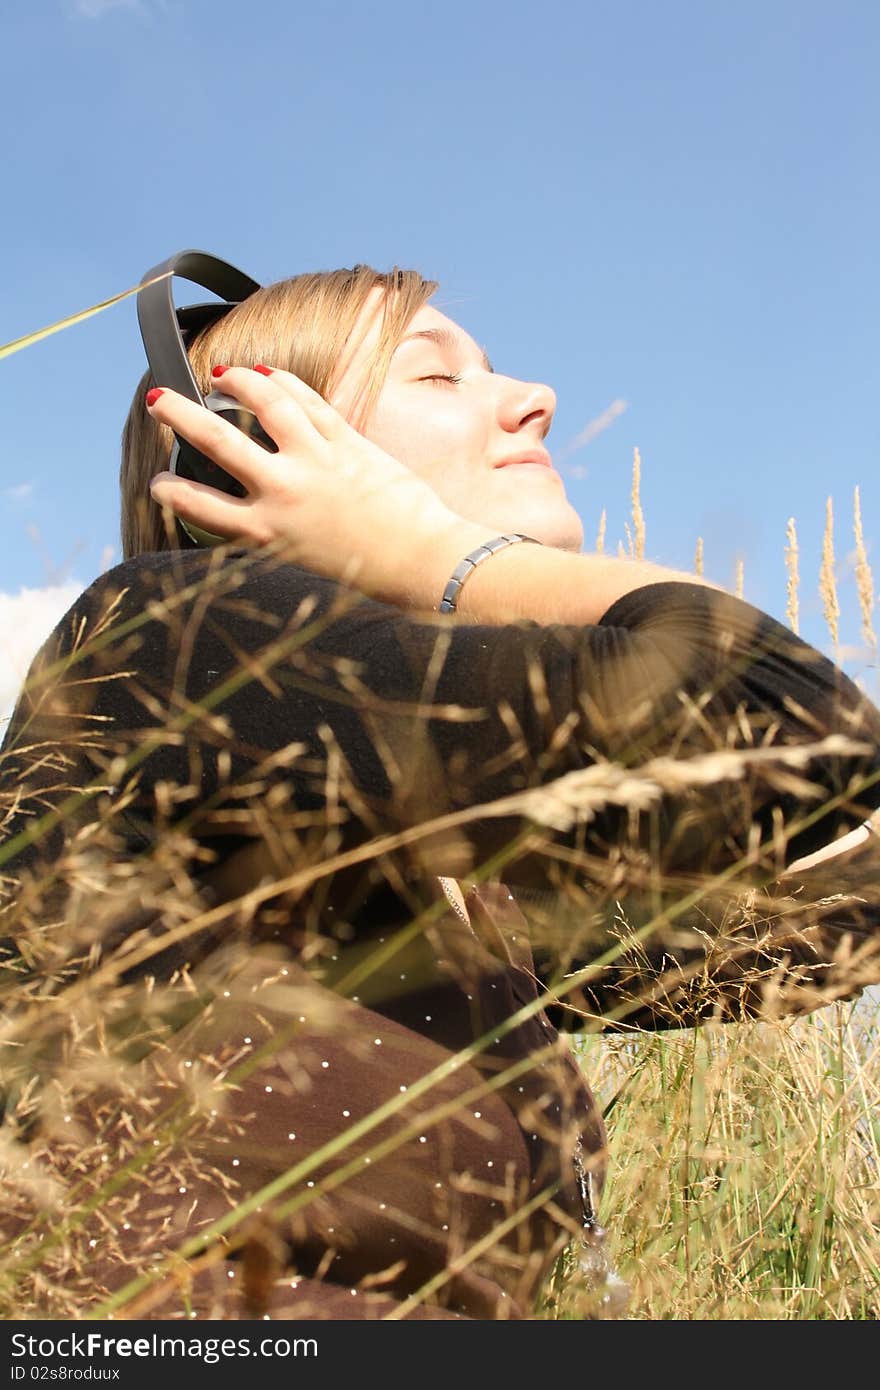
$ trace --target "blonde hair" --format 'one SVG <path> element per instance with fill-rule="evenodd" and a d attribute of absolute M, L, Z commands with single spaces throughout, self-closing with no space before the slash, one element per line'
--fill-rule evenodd
<path fill-rule="evenodd" d="M 264 287 L 201 331 L 187 349 L 197 383 L 204 396 L 212 389 L 211 368 L 216 364 L 250 366 L 263 362 L 291 371 L 327 399 L 369 294 L 376 286 L 385 290 L 379 339 L 357 399 L 358 411 L 352 423 L 362 429 L 386 376 L 390 359 L 412 317 L 437 289 L 436 282 L 426 280 L 416 271 L 395 269 L 385 274 L 363 264 L 349 269 L 307 273 Z M 154 420 L 145 409 L 145 391 L 157 384 L 147 371 L 138 385 L 123 431 L 120 476 L 123 557 L 175 547 L 176 543 L 149 491 L 150 478 L 168 467 L 173 440 L 172 430 Z"/>

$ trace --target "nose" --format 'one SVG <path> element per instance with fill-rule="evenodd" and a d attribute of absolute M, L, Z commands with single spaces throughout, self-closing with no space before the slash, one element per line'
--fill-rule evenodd
<path fill-rule="evenodd" d="M 532 425 L 536 430 L 539 438 L 544 440 L 550 429 L 557 402 L 556 393 L 545 384 L 524 382 L 513 378 L 503 378 L 503 386 L 499 401 L 499 422 L 506 431 L 516 433 Z"/>

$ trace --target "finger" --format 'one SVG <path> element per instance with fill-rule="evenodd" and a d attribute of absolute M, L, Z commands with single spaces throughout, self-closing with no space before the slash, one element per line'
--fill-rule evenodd
<path fill-rule="evenodd" d="M 235 499 L 208 486 L 165 472 L 157 475 L 151 480 L 150 489 L 153 499 L 162 507 L 168 507 L 177 517 L 212 534 L 231 539 L 245 538 L 251 541 L 263 542 L 258 524 L 253 513 L 253 505 L 249 499 Z"/>
<path fill-rule="evenodd" d="M 223 371 L 219 389 L 226 390 L 228 381 L 233 385 L 232 394 L 259 415 L 256 405 L 250 402 L 260 399 L 270 403 L 276 397 L 266 395 L 260 386 L 267 386 L 279 394 L 279 398 L 293 401 L 304 413 L 312 427 L 327 441 L 338 439 L 341 433 L 350 428 L 342 415 L 316 391 L 296 375 L 286 370 L 259 364 L 252 371 L 242 368 L 230 368 Z M 251 396 L 252 389 L 256 389 L 258 396 Z M 269 428 L 261 417 L 264 427 Z"/>
<path fill-rule="evenodd" d="M 783 878 L 795 876 L 824 862 L 833 859 L 857 847 L 870 837 L 871 833 L 867 825 L 863 824 L 836 841 L 807 856 L 792 862 L 779 877 Z"/>
<path fill-rule="evenodd" d="M 241 482 L 249 493 L 258 492 L 274 456 L 223 417 L 167 388 L 158 388 L 158 394 L 151 390 L 147 397 L 147 408 L 151 416 L 166 424 L 203 454 Z"/>

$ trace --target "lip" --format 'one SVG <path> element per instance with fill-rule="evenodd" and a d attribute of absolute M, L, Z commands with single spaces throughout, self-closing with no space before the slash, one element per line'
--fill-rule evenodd
<path fill-rule="evenodd" d="M 545 450 L 533 450 L 533 451 L 499 461 L 493 467 L 500 468 L 528 464 L 539 465 L 553 471 L 551 456 Z"/>

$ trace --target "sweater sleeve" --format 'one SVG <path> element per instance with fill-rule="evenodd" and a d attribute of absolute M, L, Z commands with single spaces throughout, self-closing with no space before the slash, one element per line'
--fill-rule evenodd
<path fill-rule="evenodd" d="M 838 668 L 774 620 L 733 597 L 686 582 L 651 585 L 622 598 L 594 626 L 476 625 L 414 617 L 263 555 L 228 552 L 148 554 L 103 576 L 77 603 L 44 649 L 5 738 L 0 775 L 17 792 L 8 837 L 64 805 L 63 821 L 38 837 L 43 853 L 58 854 L 63 839 L 118 798 L 120 832 L 131 848 L 149 845 L 162 822 L 184 821 L 194 844 L 220 856 L 250 839 L 273 836 L 283 855 L 302 842 L 307 823 L 326 853 L 460 814 L 462 825 L 440 827 L 409 850 L 424 870 L 461 875 L 506 848 L 533 820 L 521 805 L 474 810 L 545 786 L 565 774 L 605 768 L 616 791 L 573 789 L 585 805 L 547 834 L 557 848 L 605 860 L 625 843 L 650 853 L 668 873 L 716 872 L 737 861 L 758 832 L 764 839 L 811 813 L 784 850 L 790 861 L 845 833 L 880 804 L 880 713 Z M 689 785 L 686 776 L 656 785 L 640 809 L 633 810 L 639 770 L 652 759 L 686 760 L 717 754 L 717 773 Z M 763 756 L 734 772 L 722 754 L 811 746 L 834 733 L 858 748 L 809 757 L 794 776 Z M 534 841 L 503 865 L 510 884 L 546 888 L 555 860 L 536 850 Z M 630 795 L 619 785 L 622 767 L 635 777 Z"/>

